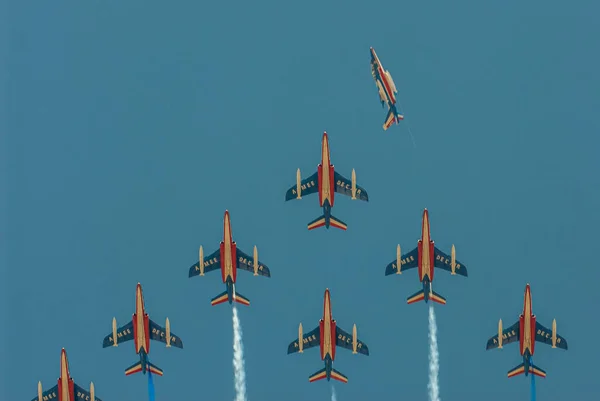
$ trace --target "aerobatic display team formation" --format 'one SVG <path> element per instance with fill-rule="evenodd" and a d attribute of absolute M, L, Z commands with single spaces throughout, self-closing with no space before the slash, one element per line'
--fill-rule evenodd
<path fill-rule="evenodd" d="M 416 267 L 421 288 L 406 299 L 408 304 L 432 301 L 442 305 L 446 304 L 446 298 L 433 289 L 434 272 L 436 268 L 446 271 L 453 275 L 468 276 L 466 266 L 456 259 L 456 250 L 453 244 L 449 255 L 437 248 L 431 237 L 429 212 L 424 208 L 421 224 L 421 236 L 415 248 L 404 254 L 397 245 L 395 258 L 385 267 L 385 276 L 401 274 Z M 210 300 L 212 306 L 224 303 L 250 306 L 250 299 L 237 290 L 237 274 L 240 269 L 256 276 L 270 277 L 270 269 L 258 259 L 258 251 L 256 245 L 251 254 L 239 249 L 232 236 L 231 217 L 226 209 L 224 216 L 223 238 L 216 250 L 206 255 L 200 245 L 198 262 L 189 268 L 189 279 L 219 270 L 226 289 Z M 315 173 L 302 180 L 299 168 L 296 174 L 296 183 L 286 192 L 285 201 L 300 199 L 305 196 L 317 193 L 322 214 L 308 224 L 308 230 L 333 227 L 343 230 L 347 230 L 348 224 L 332 214 L 335 193 L 368 202 L 368 192 L 356 183 L 356 175 L 353 169 L 350 180 L 337 172 L 331 161 L 328 134 L 323 133 L 321 145 L 321 161 Z M 350 379 L 333 366 L 337 346 L 357 354 L 370 355 L 367 343 L 358 338 L 356 324 L 350 332 L 341 328 L 332 316 L 331 293 L 327 287 L 324 292 L 322 317 L 316 327 L 305 333 L 301 323 L 298 328 L 298 337 L 289 344 L 287 354 L 299 353 L 317 346 L 324 367 L 309 375 L 309 382 L 332 379 L 345 383 Z M 145 309 L 142 287 L 139 282 L 136 287 L 134 314 L 129 322 L 119 328 L 115 317 L 112 322 L 112 329 L 104 338 L 103 347 L 116 347 L 121 343 L 133 340 L 133 348 L 140 359 L 124 370 L 126 375 L 138 373 L 163 376 L 162 369 L 149 361 L 150 340 L 159 341 L 170 347 L 184 348 L 182 339 L 171 331 L 169 319 L 165 320 L 164 327 L 152 320 Z M 532 309 L 531 290 L 529 283 L 523 283 L 525 287 L 523 309 L 518 320 L 505 329 L 499 320 L 498 331 L 487 342 L 486 349 L 500 348 L 514 342 L 518 342 L 522 362 L 508 372 L 508 378 L 522 374 L 546 377 L 546 372 L 532 362 L 536 342 L 544 343 L 556 348 L 567 349 L 567 341 L 557 333 L 555 319 L 549 329 L 537 321 Z M 89 391 L 75 383 L 70 375 L 66 351 L 62 348 L 60 364 L 60 376 L 56 385 L 44 391 L 39 381 L 36 397 L 31 401 L 72 401 L 81 400 L 101 401 L 95 394 L 93 382 L 89 387 Z M 382 106 L 388 105 L 388 112 L 383 127 L 384 131 L 405 118 L 397 111 L 395 95 L 397 90 L 389 72 L 384 69 L 375 51 L 371 48 L 371 72 L 376 84 Z"/>

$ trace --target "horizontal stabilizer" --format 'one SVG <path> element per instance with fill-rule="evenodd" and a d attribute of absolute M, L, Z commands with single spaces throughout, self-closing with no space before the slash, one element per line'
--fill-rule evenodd
<path fill-rule="evenodd" d="M 313 375 L 309 376 L 309 382 L 313 382 L 321 380 L 326 378 L 326 368 L 324 368 L 314 373 Z"/>
<path fill-rule="evenodd" d="M 147 368 L 151 373 L 156 375 L 163 376 L 163 371 L 155 365 L 149 362 L 146 364 L 148 365 Z"/>
<path fill-rule="evenodd" d="M 325 215 L 321 215 L 321 216 L 314 220 L 308 224 L 308 230 L 311 230 L 325 226 L 326 226 L 326 220 Z M 329 223 L 330 226 L 338 228 L 342 230 L 347 230 L 347 224 L 344 222 L 331 215 L 330 214 Z"/>
<path fill-rule="evenodd" d="M 125 375 L 129 376 L 130 375 L 141 372 L 142 370 L 142 364 L 141 362 L 137 362 L 125 370 Z M 161 369 L 149 362 L 147 362 L 146 369 L 150 371 L 151 373 L 156 375 L 163 376 L 163 372 Z"/>
<path fill-rule="evenodd" d="M 348 378 L 340 372 L 334 369 L 332 369 L 331 376 L 331 378 L 341 382 L 346 383 L 348 382 Z"/>
<path fill-rule="evenodd" d="M 141 362 L 138 362 L 129 367 L 125 370 L 125 375 L 129 375 L 141 372 L 142 370 L 142 366 Z"/>
<path fill-rule="evenodd" d="M 523 374 L 525 371 L 524 363 L 521 363 L 521 364 L 517 366 L 508 372 L 507 376 L 510 378 Z M 532 364 L 529 367 L 528 373 L 544 378 L 546 377 L 546 372 L 540 368 Z"/>
<path fill-rule="evenodd" d="M 228 291 L 225 291 L 215 297 L 211 300 L 211 305 L 214 306 L 228 301 L 229 300 L 228 295 Z"/>
<path fill-rule="evenodd" d="M 446 299 L 439 294 L 434 291 L 433 291 L 429 294 L 429 298 L 433 301 L 440 304 L 445 305 L 446 303 Z"/>
<path fill-rule="evenodd" d="M 235 302 L 236 302 L 243 305 L 248 306 L 250 305 L 250 301 L 246 297 L 242 295 L 238 292 L 234 292 L 233 298 Z"/>
<path fill-rule="evenodd" d="M 410 304 L 411 304 L 425 300 L 424 299 L 424 290 L 421 290 L 412 295 L 407 298 L 407 303 Z"/>

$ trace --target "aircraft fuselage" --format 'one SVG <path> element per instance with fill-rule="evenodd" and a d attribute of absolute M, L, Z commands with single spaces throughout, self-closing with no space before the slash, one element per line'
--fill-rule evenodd
<path fill-rule="evenodd" d="M 327 199 L 329 202 L 329 207 L 333 207 L 334 201 L 335 188 L 333 186 L 335 185 L 334 176 L 334 167 L 331 163 L 330 158 L 330 151 L 328 141 L 328 137 L 326 133 L 324 133 L 322 141 L 322 152 L 321 163 L 318 167 L 319 203 L 323 207 Z"/>
<path fill-rule="evenodd" d="M 68 362 L 65 349 L 63 349 L 61 353 L 61 359 L 60 376 L 58 382 L 59 401 L 75 401 L 74 388 L 74 384 L 69 372 Z"/>
<path fill-rule="evenodd" d="M 331 314 L 331 307 L 329 290 L 326 290 L 324 302 L 324 307 L 323 318 L 319 321 L 320 329 L 320 336 L 321 340 L 320 344 L 321 358 L 324 361 L 328 353 L 331 358 L 332 362 L 335 358 L 335 341 L 336 323 Z"/>
<path fill-rule="evenodd" d="M 149 329 L 149 317 L 145 312 L 143 296 L 141 285 L 138 283 L 136 290 L 136 309 L 132 319 L 134 332 L 134 344 L 136 353 L 145 352 L 147 355 L 149 352 L 150 342 L 148 333 Z"/>
<path fill-rule="evenodd" d="M 223 240 L 220 245 L 220 254 L 222 278 L 223 282 L 226 283 L 229 277 L 234 284 L 236 281 L 237 268 L 236 259 L 236 243 L 232 240 L 232 236 L 230 224 L 230 219 L 229 212 L 226 210 L 224 221 L 224 235 Z"/>
<path fill-rule="evenodd" d="M 530 355 L 534 355 L 535 341 L 535 336 L 536 318 L 532 311 L 532 306 L 530 288 L 528 283 L 525 291 L 523 313 L 519 316 L 520 334 L 520 351 L 521 355 L 525 355 L 528 350 Z"/>
<path fill-rule="evenodd" d="M 382 89 L 384 93 L 389 106 L 390 106 L 396 103 L 396 101 L 392 87 L 386 72 L 383 67 L 380 61 L 373 48 L 371 48 L 371 53 L 373 58 L 375 62 L 375 68 L 377 69 L 378 85 Z"/>
<path fill-rule="evenodd" d="M 428 276 L 429 282 L 433 281 L 434 273 L 434 243 L 430 237 L 430 228 L 427 209 L 425 209 L 422 222 L 422 236 L 418 243 L 418 269 L 420 282 L 422 281 Z"/>

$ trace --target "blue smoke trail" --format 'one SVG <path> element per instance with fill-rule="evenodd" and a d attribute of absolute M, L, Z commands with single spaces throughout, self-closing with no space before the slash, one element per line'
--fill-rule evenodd
<path fill-rule="evenodd" d="M 155 393 L 153 379 L 150 370 L 147 371 L 148 375 L 148 385 L 149 401 L 155 401 Z"/>
<path fill-rule="evenodd" d="M 531 374 L 531 401 L 535 401 L 536 399 L 536 394 L 535 375 L 533 374 Z M 531 357 L 530 359 L 530 363 L 533 367 L 533 361 Z"/>

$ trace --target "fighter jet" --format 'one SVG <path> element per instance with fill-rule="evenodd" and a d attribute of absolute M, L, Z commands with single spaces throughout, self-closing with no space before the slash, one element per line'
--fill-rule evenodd
<path fill-rule="evenodd" d="M 136 290 L 136 308 L 131 321 L 125 325 L 117 329 L 116 318 L 113 318 L 112 327 L 112 333 L 106 336 L 103 341 L 103 348 L 110 346 L 118 347 L 118 343 L 134 340 L 135 352 L 139 355 L 140 360 L 125 370 L 125 375 L 130 375 L 141 371 L 144 375 L 148 369 L 153 374 L 162 376 L 163 372 L 160 368 L 149 362 L 148 357 L 150 349 L 150 340 L 160 341 L 166 344 L 166 347 L 174 346 L 183 349 L 183 344 L 180 338 L 170 331 L 170 325 L 168 317 L 166 320 L 166 328 L 162 327 L 150 319 L 145 310 L 141 284 L 138 282 Z"/>
<path fill-rule="evenodd" d="M 402 272 L 412 268 L 418 267 L 419 278 L 423 285 L 423 289 L 407 298 L 407 303 L 410 304 L 423 300 L 427 303 L 429 299 L 440 304 L 446 304 L 446 299 L 439 294 L 432 290 L 432 282 L 434 278 L 434 268 L 439 268 L 451 272 L 452 275 L 458 274 L 467 277 L 467 268 L 460 262 L 456 260 L 455 253 L 455 248 L 453 244 L 450 256 L 439 250 L 434 244 L 430 237 L 430 228 L 427 208 L 423 212 L 422 227 L 422 237 L 418 241 L 418 246 L 407 254 L 401 255 L 400 244 L 397 248 L 396 259 L 387 265 L 385 272 L 386 276 L 396 273 L 401 274 Z"/>
<path fill-rule="evenodd" d="M 336 320 L 332 319 L 331 309 L 330 294 L 329 289 L 325 290 L 323 316 L 320 320 L 318 326 L 304 336 L 302 330 L 302 324 L 299 325 L 298 334 L 298 338 L 288 345 L 288 354 L 297 352 L 302 353 L 304 349 L 308 349 L 316 346 L 320 346 L 321 359 L 325 361 L 325 367 L 309 377 L 309 382 L 312 382 L 324 379 L 328 381 L 332 378 L 344 383 L 348 383 L 348 378 L 340 372 L 331 367 L 335 358 L 336 346 L 342 347 L 352 351 L 353 355 L 359 353 L 369 356 L 368 346 L 357 338 L 356 324 L 353 327 L 352 335 L 337 326 Z"/>
<path fill-rule="evenodd" d="M 229 303 L 236 302 L 243 305 L 250 306 L 250 300 L 238 292 L 235 287 L 237 272 L 237 268 L 254 273 L 254 276 L 260 275 L 266 277 L 271 277 L 269 268 L 258 260 L 258 255 L 257 248 L 255 245 L 252 257 L 242 251 L 232 239 L 229 213 L 226 209 L 224 219 L 224 235 L 219 248 L 214 252 L 205 258 L 203 252 L 202 245 L 199 250 L 199 262 L 191 266 L 189 270 L 189 278 L 216 270 L 220 267 L 223 281 L 226 285 L 226 291 L 218 295 L 211 300 L 211 305 L 214 306 L 228 301 Z"/>
<path fill-rule="evenodd" d="M 374 49 L 371 46 L 370 50 L 371 56 L 371 73 L 375 81 L 378 91 L 382 107 L 387 103 L 389 110 L 385 121 L 383 125 L 383 129 L 386 130 L 395 122 L 399 124 L 405 117 L 397 111 L 395 93 L 398 93 L 397 89 L 390 73 L 384 69 Z"/>
<path fill-rule="evenodd" d="M 332 226 L 343 230 L 347 230 L 347 224 L 331 215 L 331 210 L 334 204 L 334 198 L 335 192 L 349 196 L 354 200 L 359 199 L 364 201 L 368 201 L 368 195 L 365 189 L 356 185 L 356 175 L 354 170 L 352 170 L 352 180 L 349 180 L 336 172 L 334 166 L 330 160 L 330 152 L 327 133 L 323 132 L 322 145 L 321 162 L 317 167 L 317 172 L 305 179 L 301 181 L 300 169 L 297 170 L 296 185 L 290 188 L 286 193 L 286 201 L 294 199 L 301 199 L 301 195 L 307 195 L 318 192 L 320 205 L 323 209 L 324 214 L 308 224 L 308 229 L 311 230 L 324 226 L 328 229 Z"/>
<path fill-rule="evenodd" d="M 42 387 L 41 380 L 38 384 L 38 395 L 31 401 L 45 401 L 57 399 L 59 401 L 74 401 L 79 400 L 102 401 L 94 395 L 94 387 L 93 383 L 90 383 L 90 392 L 88 392 L 74 382 L 70 375 L 67 356 L 64 348 L 62 348 L 61 355 L 60 374 L 57 385 L 42 393 Z"/>
<path fill-rule="evenodd" d="M 527 284 L 525 290 L 523 311 L 518 321 L 508 328 L 503 330 L 502 325 L 502 320 L 499 321 L 498 330 L 498 334 L 489 339 L 486 346 L 486 350 L 497 348 L 502 349 L 503 345 L 519 341 L 519 350 L 523 358 L 523 362 L 508 372 L 507 376 L 510 378 L 524 373 L 526 377 L 529 373 L 541 377 L 546 377 L 546 372 L 532 363 L 531 358 L 535 352 L 535 341 L 551 345 L 554 348 L 568 349 L 567 340 L 556 333 L 556 320 L 554 319 L 552 325 L 552 331 L 536 321 L 536 317 L 532 311 L 532 307 L 530 285 Z"/>

